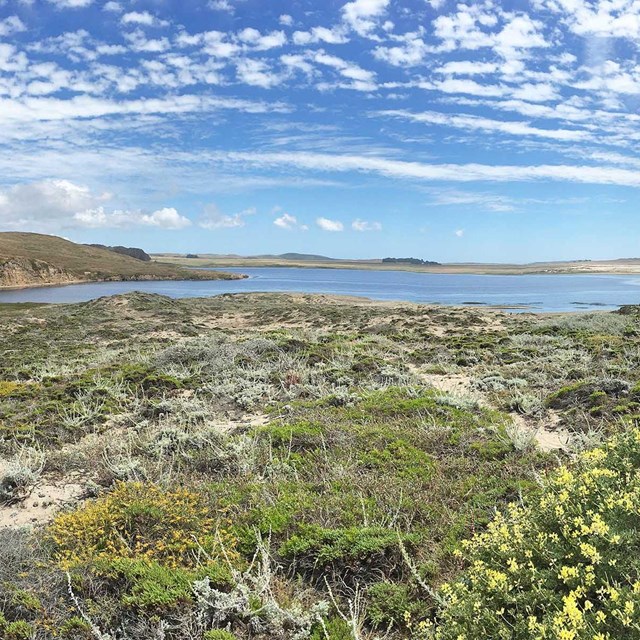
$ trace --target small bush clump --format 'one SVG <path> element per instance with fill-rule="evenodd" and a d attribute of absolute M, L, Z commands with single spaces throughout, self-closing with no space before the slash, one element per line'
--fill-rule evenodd
<path fill-rule="evenodd" d="M 156 561 L 171 567 L 195 567 L 199 560 L 219 554 L 222 541 L 229 553 L 234 547 L 229 535 L 217 527 L 217 522 L 199 495 L 187 489 L 165 491 L 148 482 L 118 483 L 113 491 L 75 511 L 58 515 L 50 527 L 49 536 L 55 546 L 56 557 L 63 566 L 72 566 L 89 561 L 111 561 L 122 559 Z"/>

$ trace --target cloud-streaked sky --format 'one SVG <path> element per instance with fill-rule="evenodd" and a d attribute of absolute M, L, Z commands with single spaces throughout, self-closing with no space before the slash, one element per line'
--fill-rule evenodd
<path fill-rule="evenodd" d="M 344 257 L 413 256 L 444 261 L 505 261 L 640 256 L 640 0 L 523 0 L 458 2 L 454 0 L 23 0 L 0 0 L 0 229 L 56 233 L 78 241 L 138 245 L 152 251 L 187 251 L 243 254 L 297 251 Z"/>

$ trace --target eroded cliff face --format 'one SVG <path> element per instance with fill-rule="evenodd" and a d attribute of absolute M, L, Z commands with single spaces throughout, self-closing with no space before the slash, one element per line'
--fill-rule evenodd
<path fill-rule="evenodd" d="M 62 269 L 43 261 L 19 257 L 15 257 L 7 259 L 0 259 L 0 287 L 20 287 L 33 285 L 60 284 L 81 280 L 83 278 L 76 274 L 72 274 Z"/>

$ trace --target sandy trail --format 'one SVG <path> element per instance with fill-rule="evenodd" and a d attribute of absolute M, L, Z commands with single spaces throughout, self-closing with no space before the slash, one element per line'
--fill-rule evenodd
<path fill-rule="evenodd" d="M 571 435 L 559 427 L 560 417 L 552 411 L 548 411 L 546 415 L 538 419 L 530 418 L 515 412 L 510 412 L 509 415 L 513 423 L 526 434 L 530 434 L 542 451 L 566 450 Z M 487 400 L 486 396 L 473 387 L 471 376 L 461 374 L 434 374 L 423 372 L 416 365 L 409 365 L 411 372 L 424 383 L 443 393 L 461 397 L 477 402 L 480 407 L 493 408 Z"/>

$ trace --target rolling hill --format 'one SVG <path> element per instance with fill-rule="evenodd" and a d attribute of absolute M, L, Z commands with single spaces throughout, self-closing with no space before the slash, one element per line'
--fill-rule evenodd
<path fill-rule="evenodd" d="M 0 234 L 0 287 L 20 287 L 92 281 L 205 279 L 237 279 L 238 275 L 209 271 L 193 271 L 174 266 L 143 261 L 105 249 L 74 243 L 59 237 L 32 233 L 5 232 Z"/>

